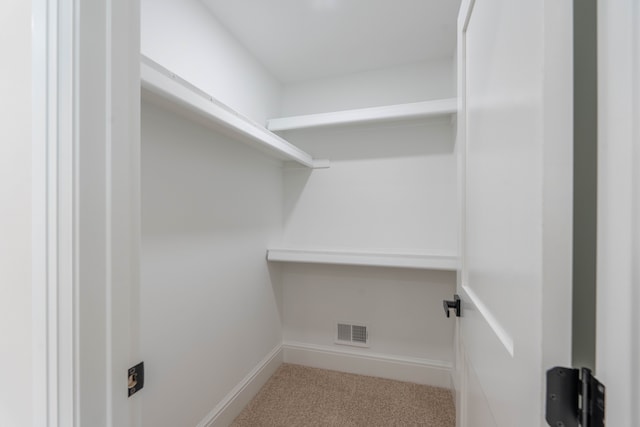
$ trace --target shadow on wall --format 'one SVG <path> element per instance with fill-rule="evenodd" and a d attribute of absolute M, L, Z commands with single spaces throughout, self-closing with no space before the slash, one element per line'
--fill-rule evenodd
<path fill-rule="evenodd" d="M 379 123 L 372 125 L 349 125 L 326 128 L 300 130 L 283 132 L 283 137 L 292 143 L 309 153 L 315 158 L 327 158 L 333 161 L 354 161 L 374 159 L 397 158 L 423 156 L 452 155 L 454 151 L 453 138 L 453 126 L 449 118 L 435 118 L 430 120 L 392 121 L 383 124 Z"/>
<path fill-rule="evenodd" d="M 296 207 L 313 173 L 318 174 L 328 173 L 328 169 L 321 169 L 315 170 L 307 168 L 297 168 L 287 169 L 284 172 L 284 204 L 283 208 L 284 224 L 287 224 L 296 209 Z"/>
<path fill-rule="evenodd" d="M 332 128 L 289 131 L 283 135 L 315 158 L 328 159 L 332 162 L 330 169 L 284 169 L 284 210 L 285 242 L 296 245 L 327 244 L 332 247 L 352 247 L 356 243 L 378 247 L 408 247 L 407 242 L 414 239 L 400 234 L 416 231 L 397 225 L 414 221 L 421 215 L 438 220 L 440 214 L 454 199 L 440 188 L 449 188 L 455 180 L 455 163 L 453 127 L 449 118 L 426 121 L 390 122 L 373 126 L 354 125 Z M 396 237 L 376 238 L 388 234 L 395 234 Z M 432 181 L 442 183 L 437 186 L 429 185 Z"/>
<path fill-rule="evenodd" d="M 248 235 L 257 230 L 263 230 L 281 222 L 281 206 L 275 202 L 281 189 L 281 172 L 275 160 L 252 148 L 186 120 L 153 105 L 144 104 L 142 115 L 142 235 L 149 236 L 176 234 L 186 235 L 219 234 Z"/>
<path fill-rule="evenodd" d="M 283 300 L 283 290 L 282 283 L 283 265 L 280 263 L 273 263 L 267 262 L 267 266 L 271 285 L 272 289 L 272 294 L 277 307 L 281 326 L 282 326 L 284 321 Z"/>

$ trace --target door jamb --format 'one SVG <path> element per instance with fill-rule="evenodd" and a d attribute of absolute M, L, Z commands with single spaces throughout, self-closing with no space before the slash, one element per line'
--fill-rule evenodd
<path fill-rule="evenodd" d="M 76 0 L 32 0 L 32 352 L 32 424 L 38 426 L 53 427 L 89 425 L 100 426 L 139 426 L 139 403 L 126 400 L 126 369 L 137 357 L 138 327 L 139 177 L 139 0 L 113 0 L 81 4 Z"/>
<path fill-rule="evenodd" d="M 458 242 L 459 264 L 457 272 L 457 289 L 460 294 L 467 277 L 463 277 L 464 267 L 466 262 L 465 245 L 465 222 L 466 209 L 465 205 L 466 177 L 466 42 L 465 35 L 476 0 L 463 0 L 460 7 L 457 26 L 457 95 L 458 100 L 456 120 L 457 127 L 455 148 L 457 153 L 458 207 Z M 454 341 L 455 351 L 455 365 L 452 373 L 456 408 L 456 427 L 466 427 L 468 423 L 466 419 L 467 407 L 466 359 L 465 352 L 460 337 L 460 320 L 456 318 Z"/>
<path fill-rule="evenodd" d="M 596 374 L 607 388 L 607 423 L 613 425 L 630 425 L 640 418 L 640 409 L 637 405 L 640 394 L 637 385 L 640 380 L 640 371 L 636 362 L 640 356 L 639 308 L 640 300 L 640 233 L 640 126 L 637 119 L 640 111 L 640 7 L 636 0 L 623 0 L 614 2 L 598 1 L 598 174 L 597 301 L 596 350 Z"/>

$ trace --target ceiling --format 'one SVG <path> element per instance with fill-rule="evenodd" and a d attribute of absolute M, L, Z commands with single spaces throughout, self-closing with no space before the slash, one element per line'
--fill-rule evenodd
<path fill-rule="evenodd" d="M 225 27 L 259 60 L 282 82 L 300 81 L 381 68 L 438 58 L 449 57 L 454 54 L 457 16 L 460 0 L 202 0 Z"/>

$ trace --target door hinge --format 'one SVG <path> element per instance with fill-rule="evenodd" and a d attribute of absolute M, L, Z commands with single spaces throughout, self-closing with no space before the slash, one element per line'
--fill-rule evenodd
<path fill-rule="evenodd" d="M 556 367 L 547 371 L 546 408 L 546 420 L 551 427 L 605 427 L 605 388 L 592 374 L 588 368 L 576 369 L 561 367 Z"/>

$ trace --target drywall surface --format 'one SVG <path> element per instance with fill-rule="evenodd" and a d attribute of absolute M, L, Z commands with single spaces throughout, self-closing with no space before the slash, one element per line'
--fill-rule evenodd
<path fill-rule="evenodd" d="M 455 272 L 352 266 L 332 266 L 313 264 L 288 264 L 283 269 L 284 341 L 333 347 L 339 350 L 347 349 L 365 355 L 369 353 L 382 354 L 452 363 L 453 357 L 452 353 L 454 320 L 445 317 L 442 307 L 442 300 L 451 298 L 455 289 Z M 358 324 L 367 324 L 370 337 L 370 348 L 363 349 L 335 344 L 337 321 Z"/>
<path fill-rule="evenodd" d="M 280 84 L 217 20 L 203 3 L 197 0 L 141 0 L 141 52 L 152 59 L 239 112 L 261 124 L 278 113 L 280 104 Z"/>
<path fill-rule="evenodd" d="M 285 219 L 284 246 L 347 249 L 414 251 L 451 254 L 457 253 L 456 198 L 456 159 L 454 153 L 453 127 L 448 117 L 439 119 L 376 123 L 363 125 L 341 126 L 283 132 L 284 137 L 316 158 L 331 159 L 331 168 L 315 170 L 285 169 Z M 344 109 L 452 97 L 451 61 L 443 60 L 415 65 L 287 86 L 284 93 L 285 112 L 292 114 Z"/>
<path fill-rule="evenodd" d="M 317 158 L 330 158 L 331 168 L 313 170 L 285 169 L 285 231 L 283 239 L 283 246 L 321 248 L 407 251 L 454 255 L 457 251 L 456 202 L 456 164 L 451 124 L 447 119 L 423 123 L 378 125 L 369 127 L 351 126 L 328 129 L 287 132 L 287 138 Z"/>
<path fill-rule="evenodd" d="M 292 83 L 284 85 L 282 116 L 318 113 L 414 102 L 452 97 L 454 93 L 455 80 L 452 71 L 453 59 L 443 59 L 357 73 L 331 78 Z"/>
<path fill-rule="evenodd" d="M 356 249 L 366 251 L 415 252 L 453 255 L 457 254 L 457 175 L 453 128 L 450 118 L 320 128 L 284 132 L 284 137 L 318 158 L 331 159 L 331 168 L 311 170 L 292 168 L 284 170 L 284 230 L 282 246 L 300 248 Z M 455 273 L 451 272 L 304 264 L 288 264 L 283 270 L 284 339 L 288 341 L 317 346 L 334 346 L 339 351 L 346 347 L 334 345 L 337 320 L 370 324 L 371 348 L 354 350 L 362 354 L 373 353 L 451 363 L 453 350 L 453 323 L 442 312 L 442 300 L 451 298 L 455 288 Z M 285 86 L 284 113 L 293 115 L 451 97 L 453 93 L 452 63 L 447 60 Z"/>
<path fill-rule="evenodd" d="M 20 0 L 11 0 L 0 3 L 0 49 L 3 53 L 3 64 L 0 74 L 0 116 L 3 120 L 0 130 L 0 204 L 0 304 L 0 395 L 0 425 L 8 427 L 30 426 L 32 422 L 32 381 L 31 262 L 31 56 L 31 2 Z"/>
<path fill-rule="evenodd" d="M 147 380 L 143 404 L 143 427 L 196 426 L 268 353 L 282 342 L 278 267 L 267 265 L 264 251 L 282 233 L 282 171 L 278 162 L 243 144 L 226 138 L 154 106 L 142 103 L 142 186 L 141 353 L 146 366 Z"/>

